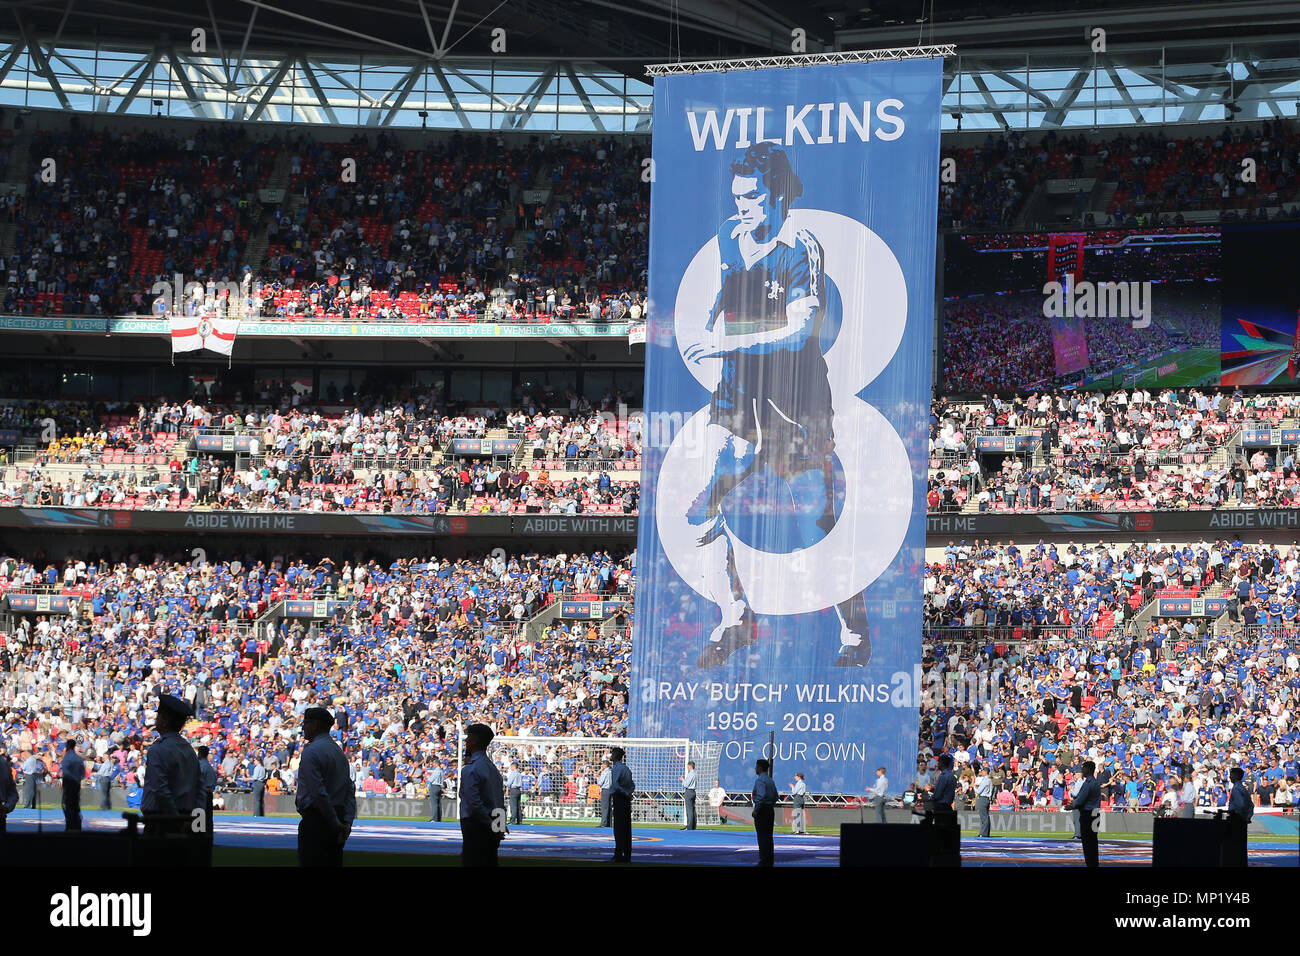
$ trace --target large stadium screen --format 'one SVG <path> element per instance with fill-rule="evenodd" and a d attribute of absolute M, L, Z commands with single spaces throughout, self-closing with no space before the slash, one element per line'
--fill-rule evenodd
<path fill-rule="evenodd" d="M 1218 383 L 1222 245 L 1218 228 L 1181 227 L 1158 229 L 1019 234 L 951 234 L 946 238 L 941 336 L 942 388 L 950 394 L 1070 387 L 1102 389 L 1137 384 L 1150 388 Z"/>
<path fill-rule="evenodd" d="M 1228 226 L 1223 233 L 1224 272 L 1221 337 L 1223 386 L 1294 386 L 1300 379 L 1300 270 L 1300 223 Z"/>

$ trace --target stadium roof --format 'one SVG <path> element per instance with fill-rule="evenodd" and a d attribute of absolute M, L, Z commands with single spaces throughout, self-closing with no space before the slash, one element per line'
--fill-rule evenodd
<path fill-rule="evenodd" d="M 83 111 L 314 124 L 576 132 L 647 132 L 650 125 L 652 88 L 644 69 L 646 63 L 949 43 L 958 51 L 945 65 L 945 129 L 1032 129 L 1157 124 L 1296 116 L 1300 93 L 1300 4 L 1292 0 L 1245 0 L 1176 4 L 1146 0 L 944 0 L 557 0 L 388 0 L 380 6 L 361 0 L 174 0 L 164 10 L 143 0 L 17 0 L 0 11 L 0 105 Z M 1107 48 L 1099 53 L 1087 38 L 1097 26 L 1107 31 Z"/>
<path fill-rule="evenodd" d="M 141 0 L 15 0 L 0 15 L 0 30 L 11 29 L 57 43 L 153 43 L 162 38 L 188 46 L 193 28 L 209 30 L 216 44 L 230 50 L 334 52 L 435 57 L 493 55 L 493 30 L 506 30 L 506 56 L 616 61 L 643 62 L 791 53 L 792 30 L 806 30 L 807 51 L 902 46 L 920 42 L 975 43 L 982 47 L 1085 40 L 1080 25 L 1105 27 L 1127 42 L 1165 43 L 1190 39 L 1222 40 L 1264 26 L 1271 31 L 1300 23 L 1300 5 L 1291 0 L 1220 0 L 1210 3 L 1171 3 L 1167 0 L 965 0 L 926 3 L 922 0 L 385 0 L 381 5 L 355 0 L 173 0 L 164 7 Z"/>

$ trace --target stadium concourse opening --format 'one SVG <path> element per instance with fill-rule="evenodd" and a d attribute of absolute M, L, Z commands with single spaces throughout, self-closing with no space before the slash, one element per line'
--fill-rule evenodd
<path fill-rule="evenodd" d="M 1089 849 L 1078 815 L 1097 813 L 1100 865 L 1150 868 L 1158 817 L 1235 827 L 1252 867 L 1300 867 L 1300 11 L 1270 0 L 1165 8 L 1138 0 L 1065 10 L 1045 0 L 944 4 L 710 0 L 526 0 L 496 20 L 497 0 L 395 1 L 364 24 L 350 2 L 175 3 L 143 32 L 136 3 L 67 1 L 0 11 L 0 737 L 0 840 L 116 838 L 134 811 L 174 843 L 202 834 L 215 866 L 296 865 L 299 855 L 363 866 L 458 864 L 475 820 L 508 866 L 607 862 L 629 820 L 631 864 L 839 866 L 841 825 L 937 820 L 960 832 L 963 866 L 1083 867 Z"/>

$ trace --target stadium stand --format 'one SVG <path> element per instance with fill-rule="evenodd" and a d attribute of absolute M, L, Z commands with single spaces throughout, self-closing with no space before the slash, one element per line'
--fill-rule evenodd
<path fill-rule="evenodd" d="M 1097 762 L 1108 810 L 1151 810 L 1165 805 L 1168 780 L 1183 767 L 1195 766 L 1203 805 L 1225 806 L 1227 796 L 1211 777 L 1211 768 L 1241 764 L 1261 806 L 1291 807 L 1297 754 L 1294 697 L 1298 684 L 1296 579 L 1300 568 L 1300 547 L 1252 546 L 1238 539 L 1182 545 L 1081 545 L 949 544 L 926 572 L 926 672 L 937 692 L 923 710 L 921 747 L 914 786 L 928 783 L 938 754 L 951 753 L 959 765 L 968 803 L 973 806 L 973 764 L 994 769 L 995 801 L 1005 809 L 1058 809 L 1086 757 Z M 1226 610 L 1216 618 L 1160 618 L 1161 599 L 1226 596 Z"/>
<path fill-rule="evenodd" d="M 148 314 L 159 311 L 151 287 L 179 273 L 189 279 L 239 282 L 246 289 L 246 316 L 289 321 L 559 321 L 594 318 L 606 321 L 644 314 L 649 187 L 639 174 L 646 144 L 610 138 L 518 145 L 499 137 L 453 134 L 416 149 L 393 134 L 358 134 L 343 142 L 251 136 L 239 129 L 200 127 L 193 132 L 85 131 L 75 128 L 32 135 L 26 164 L 38 184 L 41 159 L 51 156 L 71 171 L 60 190 L 31 189 L 8 207 L 17 225 L 15 248 L 7 258 L 9 313 L 36 315 Z M 1184 212 L 1213 211 L 1224 221 L 1300 217 L 1300 138 L 1288 123 L 1236 124 L 1212 136 L 1180 135 L 1177 127 L 1155 134 L 989 133 L 982 145 L 944 148 L 962 175 L 940 187 L 940 224 L 946 228 L 1003 230 L 1015 227 L 1031 196 L 1050 180 L 1095 176 L 1118 184 L 1105 215 L 1079 212 L 1075 225 L 1086 228 L 1182 227 Z M 281 152 L 288 156 L 286 199 L 263 206 L 258 199 Z M 321 174 L 352 158 L 376 186 L 352 189 Z M 1259 184 L 1251 190 L 1233 179 L 1245 154 L 1261 159 Z M 243 255 L 256 228 L 267 244 L 255 275 Z M 549 189 L 554 201 L 530 206 L 522 197 L 535 188 Z"/>
<path fill-rule="evenodd" d="M 305 708 L 323 702 L 338 708 L 362 793 L 419 797 L 432 762 L 453 760 L 456 721 L 489 718 L 522 733 L 616 735 L 625 725 L 630 628 L 625 610 L 605 626 L 556 620 L 532 643 L 519 634 L 524 622 L 565 594 L 631 600 L 630 562 L 598 551 L 589 555 L 383 562 L 296 558 L 203 566 L 133 557 L 118 562 L 85 555 L 46 565 L 9 558 L 0 563 L 0 593 L 45 591 L 81 598 L 85 612 L 78 618 L 26 617 L 2 646 L 4 732 L 56 768 L 55 747 L 71 731 L 89 737 L 100 756 L 112 748 L 127 785 L 138 763 L 150 695 L 160 690 L 197 700 L 200 714 L 188 733 L 214 749 L 226 788 L 246 787 L 253 760 L 266 761 L 285 789 L 293 790 L 292 731 Z M 1175 763 L 1242 764 L 1261 806 L 1289 807 L 1299 752 L 1294 707 L 1300 672 L 1295 648 L 1300 549 L 1248 545 L 1236 540 L 1181 546 L 950 546 L 926 569 L 927 621 L 925 672 L 970 694 L 968 706 L 955 706 L 949 693 L 924 706 L 915 785 L 926 784 L 938 753 L 953 754 L 968 785 L 975 761 L 994 768 L 1000 803 L 1020 809 L 1058 809 L 1082 758 L 1098 759 L 1111 810 L 1160 807 Z M 1234 596 L 1222 622 L 1142 616 L 1161 598 L 1216 591 Z M 286 600 L 335 599 L 345 608 L 331 621 L 275 621 L 274 609 Z M 573 799 L 583 792 L 585 768 L 572 768 Z M 1206 805 L 1222 805 L 1227 796 L 1207 783 Z"/>
<path fill-rule="evenodd" d="M 935 400 L 931 436 L 931 477 L 929 495 L 931 509 L 979 512 L 1094 511 L 1288 506 L 1297 499 L 1296 453 L 1288 446 L 1251 451 L 1240 446 L 1243 428 L 1275 428 L 1294 419 L 1298 400 L 1295 394 L 1250 395 L 1238 390 L 1196 389 L 1151 391 L 1137 388 L 1109 393 L 1050 393 L 988 398 L 981 402 Z M 977 435 L 1032 435 L 1033 452 L 990 457 L 977 454 Z"/>
<path fill-rule="evenodd" d="M 25 617 L 0 645 L 0 730 L 21 750 L 38 754 L 57 777 L 57 744 L 73 731 L 91 741 L 90 750 L 101 757 L 113 747 L 122 782 L 132 785 L 152 713 L 150 701 L 160 691 L 186 697 L 199 707 L 190 735 L 210 745 L 226 788 L 246 787 L 253 760 L 266 761 L 287 790 L 294 787 L 293 732 L 307 706 L 336 706 L 364 793 L 418 796 L 434 760 L 454 767 L 457 721 L 487 720 L 541 734 L 617 735 L 625 728 L 629 634 L 625 616 L 600 633 L 595 625 L 561 620 L 546 626 L 539 641 L 522 640 L 519 631 L 526 619 L 564 595 L 631 596 L 629 561 L 602 551 L 584 555 L 522 555 L 506 558 L 380 562 L 296 558 L 201 565 L 128 556 L 119 562 L 88 554 L 43 567 L 10 558 L 0 561 L 0 593 L 41 591 L 77 597 L 84 612 L 78 617 Z M 333 620 L 275 620 L 285 601 L 326 597 L 347 607 Z"/>
<path fill-rule="evenodd" d="M 296 729 L 307 706 L 333 705 L 362 794 L 425 796 L 428 770 L 454 763 L 457 724 L 484 718 L 521 734 L 617 736 L 626 730 L 634 556 L 619 549 L 542 553 L 516 540 L 493 556 L 435 555 L 420 559 L 325 556 L 287 545 L 280 556 L 210 563 L 92 548 L 52 561 L 37 547 L 0 558 L 0 593 L 75 597 L 74 614 L 19 614 L 0 638 L 0 731 L 22 755 L 35 752 L 56 779 L 58 745 L 74 732 L 117 761 L 121 781 L 135 783 L 154 694 L 172 692 L 198 704 L 191 739 L 211 745 L 225 789 L 246 788 L 254 761 L 268 761 L 282 790 L 295 789 Z M 50 155 L 67 171 L 58 188 L 9 193 L 3 211 L 13 229 L 4 312 L 24 316 L 168 315 L 151 288 L 178 273 L 203 284 L 181 311 L 228 310 L 219 282 L 239 282 L 243 317 L 270 321 L 533 324 L 644 318 L 649 210 L 642 139 L 438 134 L 419 146 L 400 134 L 361 132 L 346 140 L 250 134 L 230 124 L 157 132 L 109 124 L 34 131 L 18 157 L 10 130 L 0 131 L 0 162 L 36 178 L 36 161 Z M 931 550 L 923 567 L 926 674 L 979 691 L 966 707 L 946 698 L 923 707 L 914 788 L 927 784 L 942 753 L 957 759 L 967 800 L 975 762 L 991 765 L 1001 808 L 1059 809 L 1084 757 L 1098 760 L 1108 809 L 1148 810 L 1162 806 L 1175 765 L 1201 765 L 1203 802 L 1221 807 L 1227 798 L 1209 771 L 1240 764 L 1260 806 L 1296 805 L 1299 549 L 1231 540 L 1168 543 L 1097 536 L 1077 543 L 975 541 Z M 296 390 L 277 370 L 255 399 L 218 379 L 188 400 L 130 393 L 32 397 L 13 388 L 0 404 L 0 430 L 17 434 L 0 476 L 0 507 L 130 510 L 595 515 L 637 515 L 643 442 L 640 388 L 609 387 L 598 401 L 571 390 L 511 387 L 509 402 L 451 401 L 434 389 L 325 384 Z M 932 515 L 1295 508 L 1300 491 L 1295 447 L 1244 448 L 1243 431 L 1296 426 L 1300 394 L 1209 387 L 1056 392 L 1053 344 L 1036 297 L 1016 283 L 1026 267 L 1008 260 L 989 267 L 1015 290 L 995 300 L 954 297 L 945 310 L 944 388 L 931 407 L 928 507 Z M 1015 249 L 1026 217 L 1050 181 L 1098 177 L 1118 184 L 1103 213 L 1077 206 L 1068 224 L 1118 244 L 1135 228 L 1194 235 L 1185 213 L 1213 212 L 1220 221 L 1297 218 L 1300 137 L 1290 125 L 1266 121 L 1214 132 L 997 134 L 943 149 L 961 174 L 941 187 L 939 219 L 977 250 Z M 1173 300 L 1149 329 L 1101 319 L 1087 325 L 1087 349 L 1108 367 L 1129 367 L 1177 348 L 1217 344 L 1218 325 L 1192 297 Z M 557 601 L 573 597 L 623 603 L 605 623 L 550 617 Z M 532 785 L 582 801 L 595 769 L 584 765 Z M 1182 248 L 1160 253 L 1186 277 L 1207 278 L 1206 253 Z M 337 601 L 333 617 L 293 619 L 281 615 L 287 601 Z M 1220 614 L 1167 616 L 1161 601 L 1223 601 Z M 346 155 L 368 172 L 366 188 L 336 182 L 331 172 Z M 245 457 L 198 448 L 198 437 L 249 438 Z M 1232 174 L 1245 154 L 1260 157 L 1260 188 L 1246 191 Z M 980 438 L 1029 437 L 1028 449 L 984 453 Z M 506 442 L 501 454 L 468 455 L 455 447 L 462 440 Z M 1145 277 L 1124 259 L 1115 278 Z"/>

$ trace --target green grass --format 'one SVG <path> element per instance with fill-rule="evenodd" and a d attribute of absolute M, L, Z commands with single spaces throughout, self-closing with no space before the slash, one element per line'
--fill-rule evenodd
<path fill-rule="evenodd" d="M 352 867 L 460 867 L 459 852 L 394 852 L 344 851 L 344 866 Z M 297 867 L 296 851 L 288 849 L 213 846 L 213 865 L 225 867 Z M 526 867 L 598 865 L 603 867 L 612 865 L 599 860 L 565 859 L 562 855 L 523 856 L 506 853 L 500 856 L 500 864 L 505 867 Z M 1068 835 L 1038 833 L 1027 831 L 994 832 L 993 837 L 1069 840 Z M 1103 839 L 1125 839 L 1150 841 L 1150 834 L 1103 835 Z M 814 827 L 809 832 L 833 835 L 838 832 L 832 828 Z M 1269 841 L 1276 838 L 1251 836 L 1251 842 Z M 978 831 L 965 829 L 962 836 L 973 837 Z M 670 865 L 638 862 L 637 867 Z M 729 828 L 744 833 L 748 828 L 736 826 Z M 778 828 L 777 833 L 783 832 L 785 828 Z"/>
<path fill-rule="evenodd" d="M 348 867 L 461 867 L 459 846 L 444 852 L 406 852 L 354 851 L 345 849 L 343 856 L 344 865 Z M 213 846 L 213 866 L 246 867 L 298 867 L 296 849 L 217 846 Z M 500 865 L 506 867 L 527 867 L 577 865 L 623 866 L 632 864 L 611 864 L 602 858 L 592 859 L 565 858 L 562 853 L 524 856 L 505 853 L 499 856 Z M 638 868 L 671 865 L 658 862 L 637 861 Z"/>
<path fill-rule="evenodd" d="M 1220 377 L 1220 353 L 1217 349 L 1195 348 L 1167 353 L 1143 365 L 1139 371 L 1138 384 L 1143 387 L 1178 387 L 1206 383 L 1217 384 Z M 1117 389 L 1128 372 L 1109 376 L 1086 382 L 1086 388 Z M 1179 370 L 1161 378 L 1155 373 L 1158 368 L 1171 362 L 1177 362 Z"/>
<path fill-rule="evenodd" d="M 363 851 L 345 853 L 346 865 L 367 866 L 459 865 L 458 847 L 453 853 L 428 852 L 390 853 Z M 297 866 L 295 850 L 236 847 L 214 847 L 214 864 L 236 866 Z M 992 831 L 992 838 L 1060 840 L 1072 840 L 1072 834 L 1064 832 L 1015 831 Z M 535 820 L 523 826 L 557 826 L 588 829 L 598 828 L 597 821 L 562 821 Z M 700 825 L 697 830 L 753 834 L 752 827 L 746 823 L 735 823 L 727 825 Z M 1101 839 L 1151 842 L 1152 833 L 1103 833 Z M 366 816 L 357 818 L 363 821 L 427 822 L 419 818 L 387 816 Z M 808 834 L 835 837 L 840 834 L 837 826 L 808 826 Z M 636 830 L 679 830 L 680 824 L 663 823 L 659 824 L 636 824 Z M 1269 843 L 1285 839 L 1285 835 L 1268 835 L 1250 834 L 1247 839 L 1252 843 Z M 538 861 L 514 857 L 508 865 L 534 865 Z M 265 816 L 284 819 L 297 819 L 297 813 L 273 813 Z M 40 809 L 61 815 L 61 808 L 56 805 L 43 805 Z M 792 836 L 790 828 L 777 826 L 774 833 Z M 978 829 L 963 829 L 963 837 L 977 837 Z M 217 820 L 229 815 L 224 811 L 216 811 Z M 261 862 L 261 855 L 266 855 L 266 862 Z M 443 820 L 454 824 L 456 820 Z"/>
<path fill-rule="evenodd" d="M 1190 349 L 1185 351 L 1164 356 L 1143 369 L 1139 384 L 1143 386 L 1177 387 L 1211 382 L 1217 384 L 1220 374 L 1220 352 L 1212 349 Z M 1179 368 L 1176 372 L 1162 378 L 1155 375 L 1155 370 L 1170 361 L 1177 361 Z"/>
<path fill-rule="evenodd" d="M 1059 833 L 1028 831 L 991 831 L 992 838 L 1025 839 L 1062 840 L 1072 840 L 1072 835 L 1068 833 Z M 1102 831 L 1098 836 L 1104 840 L 1126 840 L 1150 842 L 1153 837 L 1153 833 L 1113 833 Z M 1286 839 L 1283 835 L 1248 835 L 1248 842 L 1266 843 Z M 962 832 L 963 837 L 975 837 L 979 834 L 977 829 L 964 830 Z"/>
<path fill-rule="evenodd" d="M 459 852 L 451 853 L 416 853 L 353 851 L 344 849 L 344 865 L 350 867 L 460 867 Z M 283 849 L 213 846 L 213 866 L 264 867 L 298 867 L 296 849 Z M 504 854 L 499 858 L 502 866 L 550 866 L 565 862 L 556 858 L 521 857 Z"/>

